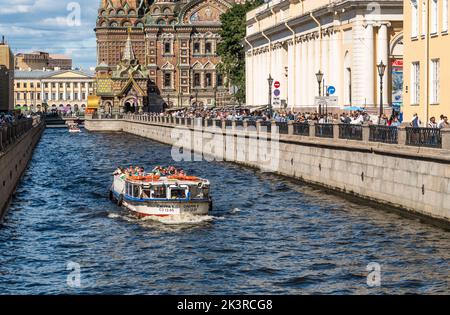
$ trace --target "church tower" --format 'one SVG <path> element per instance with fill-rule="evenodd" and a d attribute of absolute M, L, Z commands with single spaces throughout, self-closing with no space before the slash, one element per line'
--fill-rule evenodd
<path fill-rule="evenodd" d="M 230 8 L 235 1 L 229 0 L 101 0 L 95 31 L 97 38 L 97 64 L 101 65 L 102 73 L 109 67 L 113 80 L 119 81 L 119 67 L 123 72 L 125 64 L 140 67 L 140 75 L 146 74 L 149 80 L 148 91 L 149 108 L 204 106 L 223 106 L 229 104 L 231 100 L 226 78 L 217 71 L 217 66 L 220 62 L 220 58 L 217 54 L 217 46 L 220 39 L 219 33 L 221 25 L 220 16 Z M 115 100 L 114 105 L 122 106 L 123 102 Z"/>

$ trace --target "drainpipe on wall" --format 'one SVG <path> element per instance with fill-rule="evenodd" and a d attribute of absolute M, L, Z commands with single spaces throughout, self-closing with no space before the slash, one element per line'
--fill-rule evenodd
<path fill-rule="evenodd" d="M 246 37 L 245 38 L 244 37 L 245 41 L 250 47 L 251 49 L 251 64 L 252 70 L 251 68 L 252 74 L 252 80 L 251 84 L 255 83 L 254 82 L 253 78 L 254 70 L 254 59 L 253 52 L 254 46 L 248 41 Z M 251 91 L 252 101 L 254 104 L 254 89 L 252 86 Z"/>
<path fill-rule="evenodd" d="M 297 50 L 295 40 L 295 31 L 289 26 L 287 22 L 285 22 L 285 27 L 291 31 L 292 33 L 292 38 L 294 50 L 293 71 L 293 102 L 291 108 L 292 113 L 294 110 L 294 104 L 296 101 L 296 52 Z M 289 82 L 288 83 L 287 82 L 289 88 Z M 289 80 L 289 76 L 288 79 Z"/>
<path fill-rule="evenodd" d="M 429 99 L 429 90 L 430 86 L 429 82 L 430 68 L 429 62 L 430 52 L 430 13 L 429 15 L 430 9 L 430 2 L 431 1 L 427 0 L 427 6 L 426 11 L 427 9 L 426 15 L 427 13 L 426 39 L 426 43 L 425 47 L 426 51 L 426 58 L 425 63 L 426 67 L 425 72 L 425 83 L 426 81 L 425 88 L 425 94 L 424 92 L 425 98 L 425 124 L 424 128 L 428 126 L 429 116 L 429 108 L 430 104 Z M 420 78 L 419 81 L 420 83 Z"/>
<path fill-rule="evenodd" d="M 315 21 L 319 28 L 319 36 L 320 44 L 319 55 L 319 59 L 320 69 L 318 70 L 322 70 L 322 31 L 321 33 L 322 26 L 321 24 L 316 18 L 313 14 L 314 13 L 310 12 L 310 17 Z"/>

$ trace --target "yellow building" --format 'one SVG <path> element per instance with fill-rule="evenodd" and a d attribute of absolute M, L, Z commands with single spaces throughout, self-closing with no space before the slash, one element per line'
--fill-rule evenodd
<path fill-rule="evenodd" d="M 14 57 L 10 48 L 6 43 L 3 37 L 0 43 L 0 111 L 8 111 L 13 109 L 14 97 L 13 98 L 14 82 Z"/>
<path fill-rule="evenodd" d="M 414 114 L 417 113 L 422 122 L 422 127 L 431 117 L 435 117 L 437 121 L 442 114 L 450 117 L 450 58 L 449 51 L 450 47 L 449 24 L 449 0 L 404 0 L 404 42 L 405 48 L 404 61 L 405 73 L 404 96 L 404 121 L 411 121 Z"/>
<path fill-rule="evenodd" d="M 381 101 L 385 112 L 390 113 L 393 106 L 401 102 L 402 87 L 403 33 L 403 0 L 356 1 L 352 0 L 303 0 L 272 0 L 247 13 L 246 60 L 246 84 L 247 106 L 265 106 L 271 101 L 274 108 L 288 108 L 304 112 L 319 110 L 323 106 L 316 97 L 330 94 L 331 98 L 327 103 L 328 110 L 340 111 L 348 105 L 363 107 L 374 113 L 378 113 Z M 382 61 L 387 67 L 383 75 L 382 85 L 376 66 Z M 273 87 L 269 86 L 269 78 L 273 79 Z M 269 89 L 275 92 L 270 96 Z"/>
<path fill-rule="evenodd" d="M 92 73 L 72 70 L 48 71 L 15 71 L 15 107 L 35 111 L 45 111 L 45 107 L 49 111 L 53 110 L 66 111 L 70 109 L 72 111 L 84 111 L 88 103 L 88 96 L 93 95 L 94 87 L 94 77 Z"/>

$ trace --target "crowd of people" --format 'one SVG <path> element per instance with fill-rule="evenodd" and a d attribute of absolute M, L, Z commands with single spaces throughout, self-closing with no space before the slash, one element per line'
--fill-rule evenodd
<path fill-rule="evenodd" d="M 429 121 L 424 125 L 415 113 L 411 123 L 404 123 L 403 117 L 399 112 L 393 111 L 389 114 L 384 114 L 380 116 L 376 114 L 371 114 L 364 109 L 352 111 L 344 111 L 339 114 L 338 113 L 300 112 L 285 110 L 275 110 L 270 114 L 268 110 L 233 109 L 226 109 L 188 108 L 180 110 L 158 114 L 156 113 L 147 115 L 180 118 L 198 118 L 209 119 L 232 120 L 260 120 L 264 121 L 273 120 L 277 122 L 285 122 L 292 121 L 302 123 L 314 122 L 319 123 L 361 124 L 370 124 L 395 127 L 405 126 L 419 128 L 417 127 L 439 128 L 439 129 L 450 128 L 447 116 L 441 115 L 438 122 L 435 117 L 431 117 Z"/>
<path fill-rule="evenodd" d="M 19 114 L 11 112 L 3 112 L 5 113 L 0 113 L 0 126 L 5 126 L 10 125 L 17 121 L 22 119 L 26 117 L 22 114 Z"/>
<path fill-rule="evenodd" d="M 145 171 L 145 168 L 137 166 L 131 166 L 128 168 L 124 168 L 120 167 L 114 172 L 114 176 L 120 176 L 124 175 L 127 177 L 141 177 L 149 175 L 159 176 L 163 177 L 168 176 L 187 176 L 184 170 L 177 168 L 173 166 L 164 167 L 160 166 L 156 166 L 148 175 Z"/>

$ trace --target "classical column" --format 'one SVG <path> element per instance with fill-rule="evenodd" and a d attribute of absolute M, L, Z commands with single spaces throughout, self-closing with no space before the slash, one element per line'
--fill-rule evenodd
<path fill-rule="evenodd" d="M 302 106 L 306 106 L 308 97 L 307 94 L 307 82 L 306 78 L 307 72 L 307 60 L 308 56 L 307 51 L 307 42 L 305 38 L 303 37 L 300 42 L 301 48 L 301 59 L 299 72 L 300 74 L 300 81 L 298 84 L 299 90 L 298 94 L 300 94 L 300 105 Z"/>
<path fill-rule="evenodd" d="M 63 83 L 63 89 L 64 91 L 63 90 L 64 95 L 63 97 L 66 102 L 67 98 L 67 83 L 65 83 L 67 82 Z"/>
<path fill-rule="evenodd" d="M 82 91 L 81 82 L 78 82 L 78 101 L 82 101 Z"/>
<path fill-rule="evenodd" d="M 74 100 L 74 82 L 70 82 L 70 90 L 71 88 L 70 95 L 71 95 L 70 99 L 73 100 Z"/>
<path fill-rule="evenodd" d="M 381 23 L 378 30 L 377 51 L 378 51 L 377 56 L 376 64 L 379 64 L 381 60 L 387 67 L 383 79 L 383 104 L 386 105 L 388 104 L 388 90 L 389 92 L 388 85 L 389 83 L 388 78 L 388 74 L 390 70 L 389 65 L 388 53 L 389 47 L 388 27 L 390 27 L 390 23 Z M 377 104 L 379 103 L 380 95 L 380 81 L 378 73 L 377 74 Z"/>
<path fill-rule="evenodd" d="M 54 83 L 56 84 L 56 98 L 54 98 L 60 102 L 58 103 L 61 103 L 62 100 L 60 98 L 60 89 L 59 82 Z M 58 107 L 58 109 L 60 104 L 56 104 Z"/>
<path fill-rule="evenodd" d="M 374 106 L 376 103 L 374 98 L 375 96 L 374 90 L 375 88 L 375 62 L 374 58 L 375 54 L 374 49 L 374 32 L 372 23 L 368 22 L 365 26 L 363 39 L 366 50 L 364 55 L 366 63 L 364 80 L 365 84 L 365 97 L 364 104 L 370 106 Z"/>
<path fill-rule="evenodd" d="M 331 45 L 330 58 L 329 60 L 330 64 L 329 68 L 330 70 L 329 81 L 329 85 L 333 85 L 336 89 L 336 93 L 335 96 L 339 96 L 338 101 L 339 105 L 343 103 L 343 93 L 341 83 L 342 72 L 343 66 L 342 67 L 343 61 L 341 55 L 340 34 L 338 30 L 333 30 L 331 36 Z"/>

